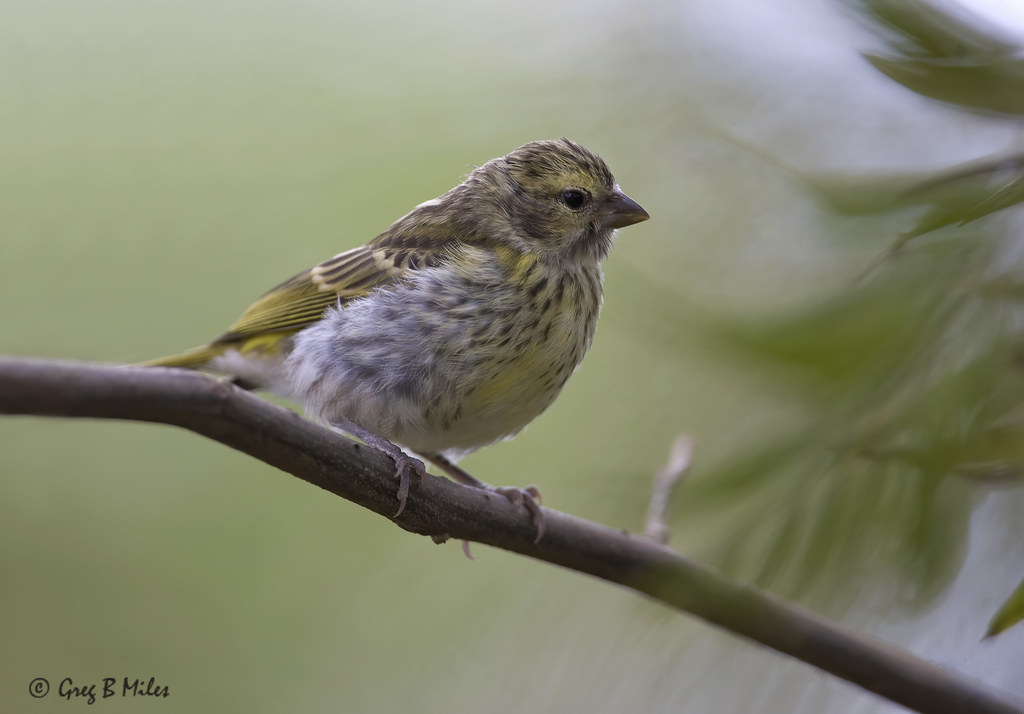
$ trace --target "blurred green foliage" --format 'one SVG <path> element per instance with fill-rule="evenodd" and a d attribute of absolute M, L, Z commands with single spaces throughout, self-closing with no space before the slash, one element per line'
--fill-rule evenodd
<path fill-rule="evenodd" d="M 926 175 L 803 176 L 811 192 L 842 214 L 917 214 L 877 257 L 823 298 L 773 314 L 738 317 L 714 313 L 662 314 L 663 321 L 697 333 L 717 354 L 728 354 L 744 372 L 758 376 L 802 415 L 755 446 L 703 474 L 681 494 L 680 522 L 722 510 L 752 527 L 732 532 L 710 549 L 735 574 L 751 575 L 763 586 L 831 608 L 856 601 L 862 594 L 850 584 L 887 571 L 901 602 L 913 608 L 930 605 L 956 575 L 965 549 L 974 495 L 1024 482 L 1024 343 L 1022 339 L 1024 281 L 1020 276 L 1020 222 L 994 220 L 1024 199 L 1024 161 L 1012 154 Z M 982 56 L 1000 58 L 985 66 L 988 97 L 1024 97 L 1024 75 L 1001 70 L 1016 47 L 1000 42 L 946 11 L 916 0 L 882 0 L 861 3 L 866 14 L 901 35 L 891 50 L 903 57 L 935 57 L 934 75 L 894 72 L 895 60 L 879 68 L 913 91 L 959 105 L 1017 112 L 1019 108 L 958 94 L 947 59 L 954 56 L 977 66 Z M 654 303 L 671 306 L 679 301 L 666 289 Z"/>
<path fill-rule="evenodd" d="M 895 81 L 920 94 L 961 107 L 1019 115 L 1024 114 L 1024 96 L 1019 90 L 1024 81 L 1024 60 L 1020 56 L 1020 47 L 997 28 L 960 7 L 950 7 L 926 0 L 849 0 L 891 34 L 890 52 L 887 57 L 871 53 L 864 55 L 875 67 Z"/>
<path fill-rule="evenodd" d="M 1024 619 L 1024 579 L 1006 601 L 995 614 L 990 622 L 986 635 L 989 637 L 997 635 Z"/>

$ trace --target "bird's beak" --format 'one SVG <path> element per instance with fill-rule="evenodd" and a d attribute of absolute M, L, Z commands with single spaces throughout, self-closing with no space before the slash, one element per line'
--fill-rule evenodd
<path fill-rule="evenodd" d="M 602 223 L 605 228 L 621 228 L 650 219 L 650 217 L 646 210 L 633 200 L 616 189 L 609 197 L 604 205 Z"/>

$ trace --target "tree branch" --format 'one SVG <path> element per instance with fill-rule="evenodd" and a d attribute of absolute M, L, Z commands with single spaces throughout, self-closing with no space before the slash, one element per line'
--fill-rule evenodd
<path fill-rule="evenodd" d="M 500 496 L 430 476 L 412 487 L 404 513 L 394 520 L 401 528 L 438 539 L 448 537 L 484 543 L 618 583 L 733 632 L 785 653 L 916 711 L 939 714 L 1022 714 L 1024 708 L 979 682 L 942 669 L 892 645 L 855 632 L 801 608 L 732 581 L 654 541 L 545 508 L 547 531 L 539 544 L 533 542 L 536 531 L 527 512 Z M 30 360 L 0 359 L 0 414 L 121 419 L 173 424 L 207 436 L 391 519 L 396 507 L 396 486 L 391 459 L 221 380 L 182 370 L 81 364 Z"/>

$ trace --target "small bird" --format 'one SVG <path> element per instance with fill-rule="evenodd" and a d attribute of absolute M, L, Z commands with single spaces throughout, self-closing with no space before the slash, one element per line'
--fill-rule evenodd
<path fill-rule="evenodd" d="M 245 387 L 266 389 L 303 405 L 307 414 L 390 455 L 399 481 L 397 517 L 404 510 L 411 474 L 423 478 L 424 463 L 404 452 L 403 447 L 429 460 L 458 481 L 482 488 L 492 488 L 455 465 L 458 459 L 478 448 L 515 435 L 552 403 L 592 343 L 602 301 L 602 262 L 610 250 L 616 229 L 649 219 L 648 213 L 619 189 L 605 161 L 585 148 L 565 138 L 526 144 L 473 170 L 464 182 L 437 198 L 424 202 L 365 245 L 343 252 L 281 283 L 251 305 L 227 331 L 208 345 L 145 364 L 205 370 L 230 375 Z M 529 507 L 541 535 L 543 524 L 533 486 L 526 489 L 495 489 Z"/>

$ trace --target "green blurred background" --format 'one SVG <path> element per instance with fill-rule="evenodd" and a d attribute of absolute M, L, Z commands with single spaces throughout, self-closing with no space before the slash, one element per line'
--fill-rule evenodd
<path fill-rule="evenodd" d="M 625 190 L 649 210 L 653 220 L 623 232 L 608 262 L 605 309 L 593 350 L 554 406 L 517 439 L 470 456 L 464 466 L 492 484 L 539 484 L 550 507 L 634 531 L 641 529 L 652 477 L 680 432 L 696 438 L 695 468 L 674 498 L 672 545 L 708 563 L 998 686 L 1024 694 L 1024 626 L 978 644 L 992 615 L 1024 575 L 1020 329 L 1019 165 L 997 161 L 1020 145 L 1019 110 L 996 104 L 1022 76 L 1001 41 L 1024 43 L 1024 24 L 951 23 L 917 2 L 718 2 L 408 3 L 6 0 L 0 17 L 0 353 L 128 363 L 195 346 L 218 334 L 253 298 L 292 273 L 372 237 L 415 205 L 452 187 L 472 168 L 529 140 L 567 136 L 604 155 Z M 66 711 L 86 704 L 28 696 L 33 677 L 88 684 L 106 677 L 154 678 L 171 688 L 168 700 L 110 699 L 103 711 L 277 711 L 870 712 L 896 710 L 871 696 L 603 583 L 478 545 L 468 561 L 456 543 L 439 546 L 282 473 L 192 434 L 152 425 L 6 418 L 0 424 L 0 699 L 9 711 Z M 966 80 L 935 70 L 946 56 L 991 59 L 992 72 Z M 977 158 L 993 160 L 965 181 L 946 169 Z"/>

